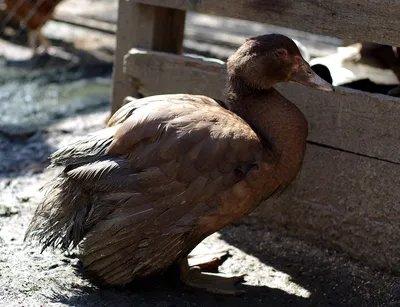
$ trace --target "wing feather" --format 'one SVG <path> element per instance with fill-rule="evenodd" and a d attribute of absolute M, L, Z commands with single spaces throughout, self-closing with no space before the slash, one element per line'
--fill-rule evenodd
<path fill-rule="evenodd" d="M 65 249 L 80 242 L 84 237 L 87 250 L 93 250 L 103 236 L 110 240 L 103 246 L 114 245 L 130 234 L 129 242 L 143 240 L 143 229 L 156 233 L 163 235 L 173 235 L 193 228 L 198 218 L 222 203 L 220 194 L 231 189 L 233 197 L 243 197 L 255 185 L 262 171 L 254 172 L 250 170 L 261 170 L 264 148 L 260 139 L 247 123 L 231 112 L 223 108 L 215 101 L 204 96 L 184 95 L 161 95 L 132 101 L 121 108 L 110 120 L 107 128 L 90 135 L 80 141 L 62 148 L 51 156 L 52 164 L 65 166 L 65 170 L 50 188 L 51 192 L 47 194 L 43 202 L 38 208 L 27 235 L 37 236 L 45 246 L 60 246 Z M 110 232 L 119 234 L 111 238 Z"/>

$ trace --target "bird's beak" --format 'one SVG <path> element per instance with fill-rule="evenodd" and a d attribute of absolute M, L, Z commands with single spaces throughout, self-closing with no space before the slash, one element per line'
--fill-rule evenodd
<path fill-rule="evenodd" d="M 297 63 L 291 76 L 290 81 L 302 84 L 311 87 L 325 91 L 333 91 L 333 86 L 320 77 L 311 69 L 309 64 L 301 57 L 297 55 L 296 59 Z"/>

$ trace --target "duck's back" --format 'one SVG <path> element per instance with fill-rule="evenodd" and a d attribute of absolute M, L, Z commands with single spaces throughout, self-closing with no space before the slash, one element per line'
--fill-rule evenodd
<path fill-rule="evenodd" d="M 108 127 L 58 151 L 52 157 L 52 163 L 66 167 L 56 181 L 50 184 L 49 192 L 35 214 L 29 234 L 38 237 L 44 246 L 60 246 L 65 249 L 82 241 L 82 260 L 87 269 L 99 282 L 107 284 L 124 284 L 136 278 L 142 278 L 166 269 L 178 259 L 185 256 L 205 237 L 254 209 L 256 205 L 272 191 L 261 191 L 271 174 L 275 157 L 265 150 L 260 139 L 247 123 L 209 98 L 203 96 L 185 95 L 162 95 L 137 100 L 122 107 L 110 120 Z"/>

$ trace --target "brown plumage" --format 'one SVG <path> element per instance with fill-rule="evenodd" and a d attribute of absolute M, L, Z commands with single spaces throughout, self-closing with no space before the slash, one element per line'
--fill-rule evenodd
<path fill-rule="evenodd" d="M 4 0 L 8 13 L 14 18 L 20 21 L 26 28 L 28 32 L 29 44 L 35 52 L 37 48 L 37 40 L 38 38 L 42 46 L 46 49 L 49 47 L 49 43 L 47 39 L 42 34 L 41 30 L 43 26 L 47 21 L 53 17 L 53 13 L 55 8 L 62 0 Z"/>
<path fill-rule="evenodd" d="M 44 200 L 35 213 L 27 235 L 38 238 L 45 248 L 49 246 L 65 249 L 80 244 L 80 257 L 86 270 L 96 283 L 103 285 L 119 285 L 161 273 L 176 263 L 181 266 L 181 278 L 186 284 L 220 293 L 237 293 L 232 285 L 243 277 L 222 281 L 221 277 L 208 275 L 187 266 L 186 256 L 203 239 L 233 221 L 249 213 L 263 201 L 289 184 L 296 176 L 301 166 L 306 146 L 307 121 L 297 107 L 282 96 L 271 86 L 278 82 L 295 81 L 325 90 L 332 90 L 331 86 L 313 73 L 301 56 L 295 44 L 289 38 L 279 35 L 265 35 L 247 40 L 228 61 L 229 85 L 227 102 L 221 104 L 209 97 L 183 94 L 154 96 L 132 101 L 115 113 L 108 123 L 108 127 L 57 151 L 51 157 L 52 164 L 65 167 L 63 173 L 50 185 Z"/>

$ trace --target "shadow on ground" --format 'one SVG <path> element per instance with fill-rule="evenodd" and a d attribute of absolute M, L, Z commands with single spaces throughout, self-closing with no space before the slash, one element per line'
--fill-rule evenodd
<path fill-rule="evenodd" d="M 211 294 L 201 291 L 186 288 L 168 280 L 154 280 L 138 285 L 131 285 L 122 289 L 98 289 L 85 285 L 73 285 L 64 296 L 65 289 L 55 287 L 52 294 L 48 298 L 51 302 L 71 306 L 85 307 L 102 305 L 107 306 L 269 306 L 273 307 L 288 306 L 399 306 L 400 298 L 400 278 L 368 268 L 357 262 L 351 261 L 344 254 L 331 250 L 317 247 L 284 235 L 278 232 L 269 230 L 261 224 L 250 224 L 245 222 L 227 227 L 220 232 L 219 240 L 227 242 L 224 247 L 231 246 L 235 258 L 229 266 L 244 266 L 246 271 L 262 283 L 258 285 L 242 284 L 238 288 L 247 292 L 242 296 L 238 297 Z M 289 275 L 289 282 L 266 276 L 272 272 L 261 268 L 246 258 L 254 256 L 262 265 L 272 267 L 272 271 L 281 272 Z M 296 284 L 309 292 L 309 297 L 303 297 L 288 291 L 288 283 Z M 213 250 L 223 247 L 218 242 L 214 241 L 209 245 Z M 246 254 L 245 258 L 237 256 L 236 247 Z"/>
<path fill-rule="evenodd" d="M 305 301 L 312 306 L 400 306 L 400 278 L 381 271 L 375 270 L 349 258 L 343 253 L 330 249 L 309 244 L 294 238 L 290 238 L 278 231 L 272 231 L 260 220 L 245 219 L 240 223 L 227 227 L 221 231 L 221 239 L 249 255 L 253 255 L 263 263 L 289 275 L 292 282 L 308 290 L 312 295 Z M 285 300 L 285 304 L 290 302 Z"/>
<path fill-rule="evenodd" d="M 50 298 L 52 302 L 64 304 L 68 306 L 84 307 L 95 306 L 99 306 L 99 302 L 105 306 L 188 306 L 267 306 L 286 306 L 310 306 L 310 301 L 304 298 L 289 294 L 279 289 L 274 289 L 263 286 L 251 286 L 243 285 L 238 288 L 245 290 L 246 294 L 237 297 L 224 295 L 218 295 L 190 289 L 184 289 L 182 287 L 168 287 L 160 285 L 152 286 L 148 285 L 144 286 L 121 290 L 115 289 L 94 289 L 89 287 L 75 288 L 72 296 L 66 297 L 55 293 Z"/>

